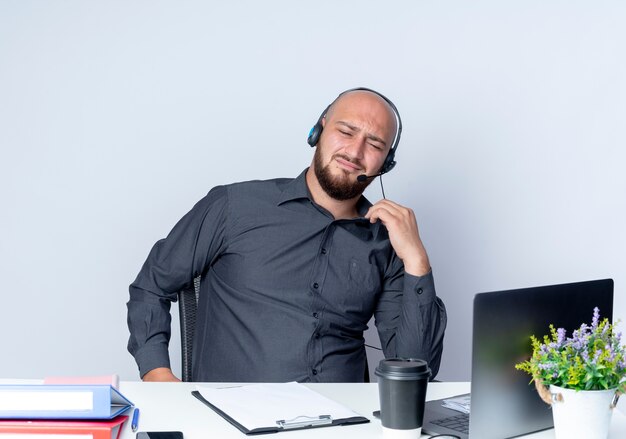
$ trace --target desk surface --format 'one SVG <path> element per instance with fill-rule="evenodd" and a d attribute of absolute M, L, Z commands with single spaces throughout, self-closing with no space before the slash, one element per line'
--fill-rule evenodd
<path fill-rule="evenodd" d="M 203 439 L 208 437 L 223 438 L 243 438 L 247 437 L 190 394 L 197 385 L 193 383 L 161 383 L 121 382 L 120 391 L 135 404 L 141 411 L 139 431 L 158 431 L 179 430 L 183 432 L 185 439 Z M 281 439 L 320 438 L 318 437 L 344 439 L 353 437 L 360 438 L 382 438 L 380 421 L 372 416 L 372 411 L 379 409 L 377 384 L 360 384 L 342 383 L 340 384 L 306 384 L 312 389 L 343 404 L 371 420 L 368 424 L 286 432 L 278 435 L 260 436 Z M 469 392 L 470 388 L 469 383 L 430 383 L 428 387 L 427 399 L 438 399 Z M 619 410 L 614 411 L 609 438 L 614 439 L 626 436 L 626 415 Z M 526 436 L 533 439 L 554 439 L 554 433 L 552 429 Z M 135 435 L 131 432 L 130 425 L 125 425 L 121 439 L 133 439 Z M 225 384 L 205 384 L 217 387 Z"/>

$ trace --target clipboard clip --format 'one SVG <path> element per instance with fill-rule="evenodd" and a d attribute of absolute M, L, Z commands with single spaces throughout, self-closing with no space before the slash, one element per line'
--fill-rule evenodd
<path fill-rule="evenodd" d="M 283 429 L 288 429 L 309 427 L 313 427 L 332 424 L 332 419 L 330 415 L 311 416 L 301 415 L 289 420 L 280 420 L 276 421 L 278 426 Z"/>

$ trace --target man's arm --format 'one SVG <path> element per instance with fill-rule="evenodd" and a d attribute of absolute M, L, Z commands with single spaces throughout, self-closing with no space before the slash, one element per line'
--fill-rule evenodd
<path fill-rule="evenodd" d="M 227 190 L 223 187 L 217 187 L 201 200 L 179 221 L 166 238 L 159 241 L 155 244 L 136 279 L 129 287 L 130 299 L 127 304 L 128 312 L 127 318 L 130 334 L 128 350 L 134 356 L 139 368 L 140 376 L 147 381 L 174 381 L 179 380 L 171 373 L 168 349 L 171 332 L 171 322 L 170 307 L 172 301 L 176 301 L 178 291 L 192 283 L 194 278 L 203 273 L 222 248 L 225 232 L 225 219 L 227 207 Z"/>
<path fill-rule="evenodd" d="M 413 211 L 388 200 L 382 200 L 371 207 L 366 216 L 373 223 L 380 220 L 387 229 L 392 246 L 396 254 L 386 273 L 382 292 L 375 311 L 375 318 L 385 357 L 421 358 L 427 361 L 435 378 L 439 369 L 443 347 L 443 339 L 447 321 L 446 311 L 443 302 L 436 295 L 433 277 L 428 257 L 421 240 Z"/>
<path fill-rule="evenodd" d="M 399 274 L 390 279 L 387 283 L 375 310 L 376 323 L 385 357 L 419 358 L 427 361 L 432 372 L 432 379 L 436 376 L 439 370 L 443 348 L 443 339 L 447 321 L 447 317 L 445 307 L 441 299 L 436 296 L 432 273 L 419 277 L 412 276 L 407 274 L 403 275 L 401 269 Z"/>

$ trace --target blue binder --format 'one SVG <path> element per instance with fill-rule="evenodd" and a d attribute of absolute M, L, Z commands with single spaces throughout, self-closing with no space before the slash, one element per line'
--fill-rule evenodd
<path fill-rule="evenodd" d="M 134 405 L 116 389 L 109 385 L 60 385 L 34 384 L 32 385 L 0 385 L 0 419 L 111 419 L 129 410 Z"/>

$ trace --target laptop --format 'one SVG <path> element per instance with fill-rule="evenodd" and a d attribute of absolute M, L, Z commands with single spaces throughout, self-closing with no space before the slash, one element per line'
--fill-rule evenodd
<path fill-rule="evenodd" d="M 443 400 L 427 401 L 425 409 L 423 431 L 429 435 L 448 434 L 457 436 L 462 439 L 504 439 L 552 428 L 553 424 L 551 409 L 538 396 L 534 386 L 529 384 L 530 376 L 514 368 L 515 364 L 528 359 L 532 352 L 529 336 L 534 335 L 540 338 L 549 333 L 549 325 L 566 328 L 568 337 L 583 323 L 591 324 L 594 307 L 599 307 L 601 319 L 606 317 L 612 320 L 613 308 L 613 279 L 591 281 L 477 294 L 474 299 L 473 312 L 472 368 L 471 387 L 471 407 L 469 416 L 441 406 Z"/>

